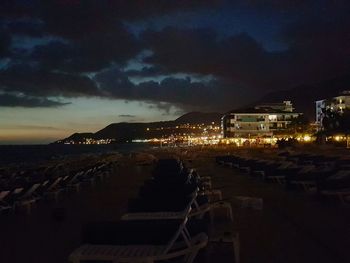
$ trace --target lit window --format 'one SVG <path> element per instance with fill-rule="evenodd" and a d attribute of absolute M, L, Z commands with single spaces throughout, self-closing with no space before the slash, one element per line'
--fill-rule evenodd
<path fill-rule="evenodd" d="M 277 121 L 277 115 L 269 115 L 269 121 Z"/>

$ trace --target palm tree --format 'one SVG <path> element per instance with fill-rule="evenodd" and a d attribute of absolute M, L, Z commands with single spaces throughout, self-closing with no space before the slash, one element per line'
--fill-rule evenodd
<path fill-rule="evenodd" d="M 325 109 L 323 109 L 323 115 L 322 124 L 323 128 L 326 133 L 329 132 L 331 133 L 338 130 L 339 129 L 342 116 L 342 114 L 336 111 L 334 111 L 329 108 Z"/>
<path fill-rule="evenodd" d="M 324 113 L 324 117 L 322 121 L 323 128 L 325 133 L 328 134 L 333 135 L 337 133 L 340 133 L 345 134 L 347 142 L 348 149 L 350 145 L 349 141 L 350 127 L 350 110 L 348 109 L 343 110 L 343 112 L 332 111 L 331 109 L 326 109 L 322 112 Z"/>
<path fill-rule="evenodd" d="M 298 133 L 302 133 L 306 132 L 309 128 L 309 122 L 307 118 L 303 115 L 298 115 L 297 117 L 293 118 L 289 124 L 287 129 L 290 133 L 294 134 Z"/>

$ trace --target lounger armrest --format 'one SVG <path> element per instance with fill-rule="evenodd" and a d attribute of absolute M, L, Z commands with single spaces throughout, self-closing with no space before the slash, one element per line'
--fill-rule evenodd
<path fill-rule="evenodd" d="M 198 193 L 198 195 L 207 195 L 218 194 L 220 191 L 220 193 L 223 192 L 219 189 L 205 189 L 207 190 L 203 190 Z"/>
<path fill-rule="evenodd" d="M 0 206 L 2 207 L 6 207 L 10 206 L 7 202 L 3 201 L 0 201 Z"/>
<path fill-rule="evenodd" d="M 134 213 L 130 213 L 124 214 L 121 218 L 121 220 L 146 220 L 165 219 L 179 219 L 184 218 L 188 215 L 187 211 L 183 211 L 181 212 L 148 212 Z"/>
<path fill-rule="evenodd" d="M 199 179 L 201 181 L 211 181 L 212 178 L 209 176 L 200 176 Z"/>
<path fill-rule="evenodd" d="M 212 202 L 209 203 L 209 205 L 221 204 L 226 202 L 230 202 L 231 199 L 229 198 L 223 198 L 225 199 L 216 200 Z"/>

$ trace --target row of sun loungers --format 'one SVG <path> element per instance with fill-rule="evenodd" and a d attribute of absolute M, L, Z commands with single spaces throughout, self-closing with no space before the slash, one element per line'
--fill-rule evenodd
<path fill-rule="evenodd" d="M 344 203 L 350 195 L 350 160 L 337 157 L 331 157 L 320 155 L 298 154 L 290 154 L 287 152 L 282 152 L 273 160 L 269 159 L 245 157 L 236 155 L 216 156 L 216 162 L 225 165 L 236 168 L 252 176 L 261 177 L 264 181 L 282 184 L 288 189 L 301 189 L 305 191 L 317 193 L 322 196 L 336 196 Z"/>
<path fill-rule="evenodd" d="M 0 212 L 10 211 L 24 207 L 29 214 L 33 204 L 42 199 L 53 199 L 57 201 L 59 194 L 66 191 L 71 190 L 79 191 L 81 184 L 86 182 L 93 183 L 98 179 L 102 179 L 110 174 L 115 164 L 111 162 L 104 162 L 93 164 L 89 167 L 82 169 L 69 171 L 64 165 L 58 165 L 44 169 L 39 168 L 34 170 L 21 171 L 13 174 L 0 174 Z"/>
<path fill-rule="evenodd" d="M 187 263 L 193 262 L 199 251 L 208 244 L 208 226 L 210 222 L 206 215 L 221 201 L 212 201 L 213 196 L 206 194 L 210 185 L 210 178 L 201 178 L 195 171 L 188 169 L 179 161 L 175 159 L 164 159 L 158 161 L 153 172 L 153 177 L 145 182 L 139 190 L 138 196 L 129 200 L 127 213 L 123 215 L 119 221 L 109 222 L 97 222 L 89 224 L 83 228 L 83 245 L 71 253 L 69 261 L 73 263 L 102 260 L 114 262 L 148 262 L 163 261 L 175 259 L 182 259 Z M 239 243 L 237 240 L 236 245 L 236 262 L 239 262 Z"/>

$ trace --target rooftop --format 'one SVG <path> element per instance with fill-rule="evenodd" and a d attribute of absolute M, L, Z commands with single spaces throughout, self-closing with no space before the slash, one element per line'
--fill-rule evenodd
<path fill-rule="evenodd" d="M 290 113 L 288 114 L 294 113 L 293 110 L 294 110 L 293 105 L 290 101 L 284 101 L 282 102 L 261 103 L 253 107 L 236 109 L 230 111 L 227 113 L 240 113 L 245 114 L 243 113 L 264 114 L 280 114 L 278 113 L 286 114 Z"/>
<path fill-rule="evenodd" d="M 280 113 L 287 114 L 296 114 L 296 112 L 285 111 L 283 110 L 270 108 L 268 107 L 262 107 L 260 108 L 249 108 L 230 110 L 232 111 L 228 112 L 229 114 L 242 113 L 262 114 L 276 114 Z"/>

